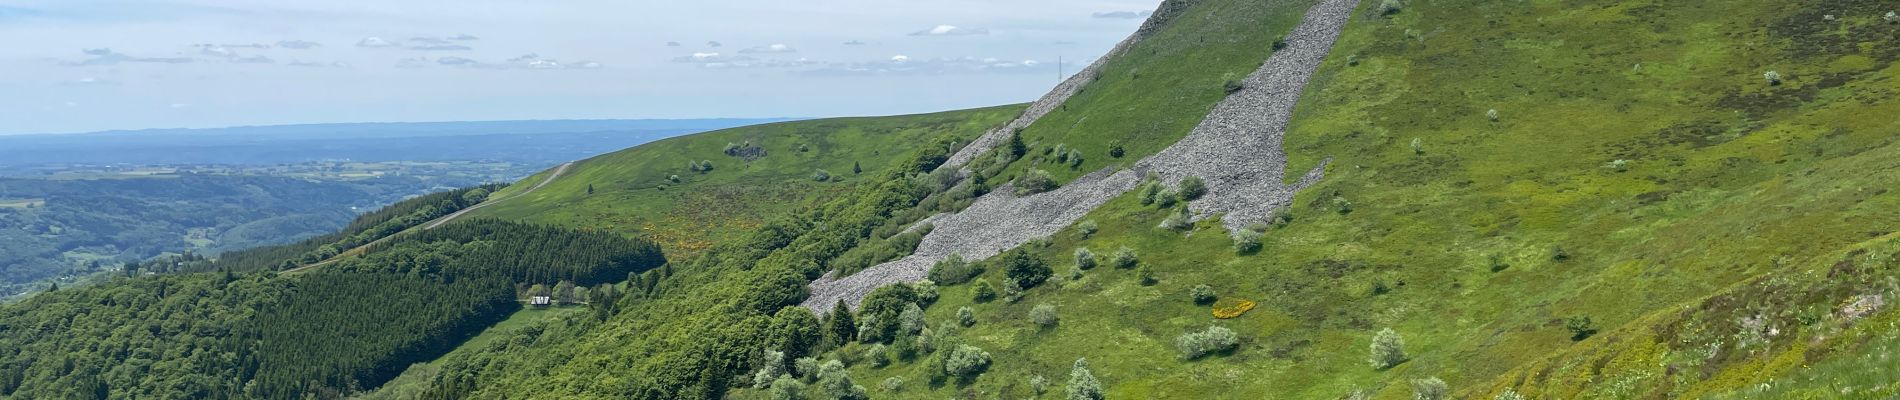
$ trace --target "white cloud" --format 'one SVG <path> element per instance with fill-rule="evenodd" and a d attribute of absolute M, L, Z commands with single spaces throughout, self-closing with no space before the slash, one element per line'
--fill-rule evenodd
<path fill-rule="evenodd" d="M 237 57 L 231 59 L 229 62 L 243 64 L 272 64 L 276 61 L 272 59 L 261 55 L 259 56 Z"/>
<path fill-rule="evenodd" d="M 937 75 L 1006 73 L 1023 74 L 1027 73 L 1040 74 L 1054 71 L 1039 60 L 1008 61 L 997 58 L 979 58 L 971 57 L 919 59 L 897 54 L 886 61 L 877 61 L 850 63 L 830 63 L 818 68 L 798 71 L 801 75 L 816 76 L 865 76 L 888 75 Z"/>
<path fill-rule="evenodd" d="M 666 42 L 666 46 L 671 47 L 680 47 L 683 45 L 682 44 L 676 41 L 668 41 L 670 42 Z"/>
<path fill-rule="evenodd" d="M 858 40 L 852 40 L 843 43 L 843 45 L 848 46 L 857 46 L 866 45 L 866 43 Z"/>
<path fill-rule="evenodd" d="M 472 48 L 468 46 L 453 44 L 421 44 L 408 47 L 409 50 L 431 51 L 463 51 L 472 50 Z"/>
<path fill-rule="evenodd" d="M 796 49 L 784 44 L 771 44 L 773 45 L 761 46 L 757 46 L 740 50 L 739 53 L 797 53 Z"/>
<path fill-rule="evenodd" d="M 905 55 L 896 55 L 891 57 L 890 61 L 894 63 L 905 63 L 910 61 L 910 57 Z"/>
<path fill-rule="evenodd" d="M 1092 18 L 1103 19 L 1131 19 L 1146 18 L 1152 15 L 1152 10 L 1144 10 L 1140 11 L 1116 11 L 1096 12 L 1092 14 Z"/>
<path fill-rule="evenodd" d="M 119 82 L 111 80 L 92 77 L 86 77 L 82 78 L 70 80 L 60 82 L 61 85 L 66 86 L 115 86 L 119 85 Z"/>
<path fill-rule="evenodd" d="M 172 109 L 181 109 L 188 108 L 190 104 L 180 103 L 171 103 L 168 107 Z"/>
<path fill-rule="evenodd" d="M 967 28 L 950 25 L 939 25 L 930 29 L 914 32 L 909 35 L 914 36 L 957 36 L 980 35 L 989 35 L 989 30 L 985 28 Z"/>
<path fill-rule="evenodd" d="M 709 47 L 713 47 L 716 48 L 718 47 L 722 47 L 723 45 L 721 42 L 717 41 L 709 41 L 705 44 Z"/>
<path fill-rule="evenodd" d="M 281 48 L 299 50 L 316 48 L 322 46 L 319 43 L 310 41 L 300 40 L 286 40 L 282 41 L 278 41 L 276 45 Z"/>
<path fill-rule="evenodd" d="M 201 46 L 200 54 L 217 57 L 228 58 L 236 57 L 238 55 L 235 52 L 223 46 L 206 44 Z"/>
<path fill-rule="evenodd" d="M 471 41 L 480 40 L 480 38 L 476 36 L 464 33 L 448 37 L 447 40 L 456 41 Z"/>
<path fill-rule="evenodd" d="M 187 57 L 136 57 L 116 52 L 108 48 L 95 48 L 91 49 L 83 49 L 82 53 L 93 57 L 92 58 L 78 61 L 61 62 L 62 65 L 71 66 L 85 66 L 114 65 L 122 63 L 158 63 L 175 64 L 192 63 L 194 59 Z"/>
<path fill-rule="evenodd" d="M 373 37 L 366 37 L 360 40 L 356 44 L 357 47 L 373 48 L 383 48 L 396 46 L 396 44 L 381 38 L 372 36 Z"/>

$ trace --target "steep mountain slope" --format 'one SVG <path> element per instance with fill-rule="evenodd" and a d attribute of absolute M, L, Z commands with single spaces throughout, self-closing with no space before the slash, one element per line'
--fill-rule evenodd
<path fill-rule="evenodd" d="M 1020 105 L 979 109 L 907 116 L 823 119 L 748 126 L 668 139 L 580 161 L 570 171 L 534 193 L 471 213 L 470 217 L 495 217 L 641 235 L 660 243 L 672 254 L 690 256 L 706 249 L 712 242 L 733 238 L 759 227 L 765 218 L 783 212 L 785 207 L 835 195 L 862 179 L 854 170 L 877 171 L 896 163 L 909 145 L 947 137 L 967 142 L 1023 110 Z M 543 180 L 544 172 L 496 194 L 506 197 Z M 694 170 L 691 164 L 709 161 L 711 169 Z M 832 178 L 821 183 L 813 178 L 821 170 Z"/>

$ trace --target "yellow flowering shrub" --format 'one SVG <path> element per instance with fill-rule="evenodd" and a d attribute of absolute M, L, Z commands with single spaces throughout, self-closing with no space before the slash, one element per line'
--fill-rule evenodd
<path fill-rule="evenodd" d="M 1212 309 L 1213 316 L 1220 319 L 1228 319 L 1235 318 L 1254 308 L 1257 304 L 1250 300 L 1231 298 L 1223 298 L 1216 302 Z"/>

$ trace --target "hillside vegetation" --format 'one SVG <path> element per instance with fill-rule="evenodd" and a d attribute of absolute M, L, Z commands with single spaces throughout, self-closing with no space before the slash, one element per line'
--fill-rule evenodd
<path fill-rule="evenodd" d="M 898 163 L 910 148 L 942 138 L 967 142 L 1021 112 L 1022 106 L 1012 105 L 961 111 L 888 117 L 840 118 L 774 123 L 721 130 L 662 140 L 580 161 L 571 170 L 536 192 L 485 208 L 470 215 L 536 222 L 634 235 L 652 239 L 676 255 L 695 255 L 719 241 L 736 238 L 759 227 L 769 217 L 846 191 L 867 175 Z M 496 194 L 506 197 L 544 180 L 545 172 Z M 828 179 L 815 179 L 822 172 Z"/>

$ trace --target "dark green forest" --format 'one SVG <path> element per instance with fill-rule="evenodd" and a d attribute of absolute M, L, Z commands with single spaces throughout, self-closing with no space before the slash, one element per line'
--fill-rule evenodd
<path fill-rule="evenodd" d="M 0 179 L 0 204 L 12 199 L 35 200 L 30 207 L 0 207 L 0 293 L 13 294 L 23 284 L 64 274 L 84 274 L 126 262 L 143 260 L 165 253 L 197 252 L 214 253 L 291 242 L 336 231 L 357 215 L 353 208 L 374 208 L 433 185 L 418 177 L 393 177 L 344 182 L 318 182 L 282 177 L 183 174 L 171 178 L 71 180 Z"/>
<path fill-rule="evenodd" d="M 406 200 L 358 217 L 339 231 L 284 245 L 255 248 L 227 253 L 208 265 L 200 267 L 200 271 L 218 270 L 251 271 L 289 268 L 323 261 L 347 251 L 480 203 L 494 190 L 499 189 L 500 185 L 485 185 L 477 187 L 435 193 Z"/>
<path fill-rule="evenodd" d="M 129 271 L 159 274 L 122 273 L 97 284 L 53 290 L 0 309 L 0 395 L 28 398 L 334 398 L 381 385 L 412 363 L 432 360 L 519 308 L 517 289 L 536 284 L 597 285 L 587 295 L 602 316 L 612 312 L 618 296 L 610 282 L 657 268 L 666 262 L 658 247 L 646 241 L 605 234 L 490 220 L 474 220 L 370 246 L 364 255 L 305 274 L 285 275 L 268 268 L 239 271 L 221 269 L 228 264 L 191 254 L 135 264 Z M 359 219 L 352 230 L 331 236 L 358 241 L 389 226 L 433 219 L 417 217 L 473 203 L 475 197 L 464 197 L 477 187 L 424 197 Z M 246 262 L 270 267 L 292 259 Z M 302 257 L 305 251 L 275 253 L 282 257 Z"/>

